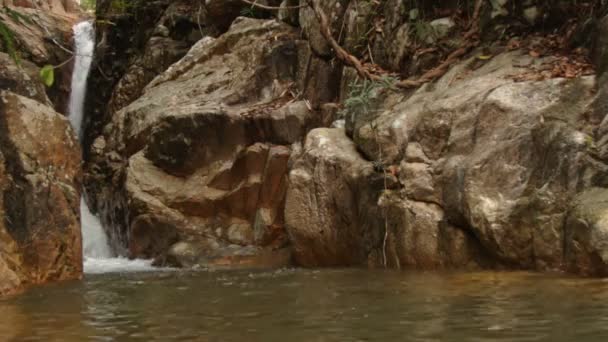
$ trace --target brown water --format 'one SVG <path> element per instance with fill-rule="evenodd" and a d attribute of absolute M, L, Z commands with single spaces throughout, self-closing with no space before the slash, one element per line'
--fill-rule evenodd
<path fill-rule="evenodd" d="M 0 301 L 0 341 L 340 341 L 608 341 L 608 281 L 557 277 L 522 273 L 459 273 L 449 274 L 351 270 L 282 270 L 267 272 L 209 272 L 191 273 L 169 272 L 135 273 L 87 276 L 84 281 L 35 288 L 22 295 Z"/>

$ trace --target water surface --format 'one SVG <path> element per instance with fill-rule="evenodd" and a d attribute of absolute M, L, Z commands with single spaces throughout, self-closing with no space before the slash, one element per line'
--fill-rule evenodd
<path fill-rule="evenodd" d="M 338 341 L 608 341 L 608 282 L 595 279 L 583 279 L 520 273 L 413 273 L 359 270 L 281 270 L 261 272 L 236 271 L 188 272 L 169 271 L 114 274 L 88 274 L 83 281 L 65 283 L 31 289 L 22 295 L 0 301 L 0 337 L 4 341 Z"/>

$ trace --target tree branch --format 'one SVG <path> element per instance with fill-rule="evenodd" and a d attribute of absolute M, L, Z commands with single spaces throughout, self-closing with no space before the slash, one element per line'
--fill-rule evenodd
<path fill-rule="evenodd" d="M 456 62 L 473 48 L 478 45 L 478 38 L 474 37 L 479 33 L 479 19 L 483 5 L 485 0 L 476 0 L 474 12 L 471 22 L 470 29 L 464 34 L 463 38 L 465 42 L 464 46 L 452 52 L 441 64 L 425 73 L 417 79 L 409 80 L 404 80 L 397 82 L 396 86 L 402 88 L 415 88 L 434 80 L 444 75 L 452 64 Z M 333 37 L 329 21 L 323 10 L 317 2 L 313 0 L 306 0 L 307 5 L 314 11 L 320 26 L 320 32 L 335 52 L 337 58 L 347 65 L 355 68 L 360 77 L 371 80 L 380 80 L 379 76 L 371 73 L 362 63 L 358 58 L 350 54 L 343 48 L 339 44 Z"/>
<path fill-rule="evenodd" d="M 339 44 L 333 37 L 329 21 L 323 10 L 318 3 L 313 0 L 306 0 L 307 4 L 314 12 L 319 24 L 321 33 L 326 40 L 335 52 L 337 58 L 347 65 L 354 67 L 359 75 L 363 78 L 374 80 L 380 79 L 379 77 L 370 73 L 363 65 L 359 59 L 349 53 L 343 48 Z"/>

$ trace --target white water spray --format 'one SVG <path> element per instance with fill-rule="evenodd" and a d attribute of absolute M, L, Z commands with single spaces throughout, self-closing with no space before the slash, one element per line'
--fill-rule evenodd
<path fill-rule="evenodd" d="M 84 273 L 98 273 L 151 270 L 151 261 L 143 260 L 129 260 L 125 258 L 115 258 L 109 245 L 107 236 L 98 218 L 92 214 L 85 201 L 81 198 L 81 220 L 84 261 Z M 82 139 L 82 127 L 87 81 L 94 53 L 94 28 L 91 22 L 85 21 L 74 26 L 75 54 L 74 68 L 72 78 L 72 85 L 69 106 L 69 119 L 72 126 L 78 134 L 79 139 Z"/>

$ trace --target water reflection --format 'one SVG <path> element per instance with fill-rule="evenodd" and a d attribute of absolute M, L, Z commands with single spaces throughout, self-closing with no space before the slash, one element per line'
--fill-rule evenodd
<path fill-rule="evenodd" d="M 67 283 L 34 289 L 23 295 L 0 302 L 0 334 L 2 340 L 31 341 L 282 341 L 545 341 L 604 341 L 608 334 L 608 281 L 566 278 L 523 273 L 408 273 L 356 270 L 281 270 L 270 272 L 216 272 L 184 273 L 180 272 L 138 273 L 88 276 L 84 282 Z"/>

